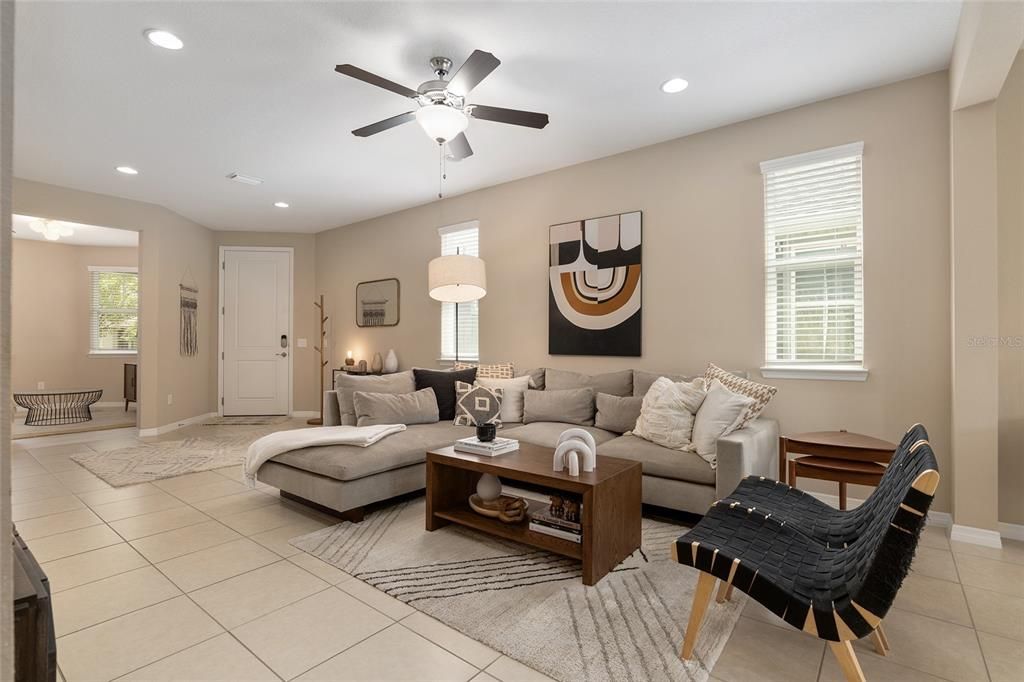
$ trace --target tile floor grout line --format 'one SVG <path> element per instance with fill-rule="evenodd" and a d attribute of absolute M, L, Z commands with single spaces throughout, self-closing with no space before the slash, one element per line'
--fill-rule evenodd
<path fill-rule="evenodd" d="M 119 614 L 91 624 L 81 628 L 64 633 L 55 639 L 58 641 L 67 637 L 93 628 L 123 617 L 167 602 L 182 596 L 187 596 L 176 584 L 170 583 L 179 593 L 152 603 Z M 132 570 L 142 570 L 148 567 L 140 567 Z"/>
<path fill-rule="evenodd" d="M 497 653 L 498 657 L 488 663 L 487 666 L 493 663 L 504 654 L 487 645 L 466 635 L 455 628 L 444 623 L 417 609 L 412 613 L 405 616 L 401 619 L 396 620 L 395 622 L 416 635 L 456 657 L 482 672 L 483 669 L 451 649 L 439 643 L 434 641 L 405 624 L 403 621 L 417 614 L 421 614 L 435 621 L 442 626 L 447 628 Z"/>
<path fill-rule="evenodd" d="M 987 658 L 986 658 L 980 636 L 970 603 L 962 582 L 960 584 L 969 617 L 971 619 L 972 627 L 985 670 L 989 681 L 991 681 L 992 677 Z M 959 577 L 959 569 L 956 557 L 954 552 L 953 560 L 956 571 Z"/>
<path fill-rule="evenodd" d="M 337 657 L 348 651 L 378 634 L 396 625 L 399 625 L 398 621 L 390 618 L 391 622 L 388 625 L 370 634 L 347 647 L 341 651 L 336 653 L 291 677 L 288 678 L 288 681 L 295 680 L 316 668 L 327 663 Z"/>

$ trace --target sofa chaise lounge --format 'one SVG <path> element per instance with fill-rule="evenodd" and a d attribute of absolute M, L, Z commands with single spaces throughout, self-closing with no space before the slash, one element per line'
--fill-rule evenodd
<path fill-rule="evenodd" d="M 475 429 L 443 421 L 435 423 L 410 425 L 405 431 L 386 438 L 369 447 L 338 445 L 303 448 L 280 454 L 263 464 L 257 472 L 259 481 L 279 489 L 284 497 L 324 507 L 349 520 L 360 521 L 366 505 L 425 489 L 425 451 L 452 444 L 455 440 L 473 435 Z M 753 475 L 773 477 L 778 455 L 778 425 L 773 419 L 759 418 L 717 441 L 717 469 L 696 454 L 669 449 L 638 437 L 591 426 L 583 427 L 595 437 L 598 454 L 637 461 L 643 466 L 643 503 L 703 515 L 713 502 L 730 494 L 745 476 Z M 562 430 L 578 425 L 547 420 L 523 424 L 505 424 L 500 435 L 536 445 L 554 447 Z M 324 394 L 324 426 L 340 425 L 342 421 L 336 390 Z"/>

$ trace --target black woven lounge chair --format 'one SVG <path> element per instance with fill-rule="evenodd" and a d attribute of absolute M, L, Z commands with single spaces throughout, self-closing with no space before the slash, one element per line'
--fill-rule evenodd
<path fill-rule="evenodd" d="M 927 513 L 939 481 L 937 465 L 928 440 L 904 438 L 876 492 L 857 510 L 836 513 L 834 530 L 847 533 L 840 546 L 816 523 L 801 529 L 800 515 L 794 512 L 789 523 L 783 514 L 731 502 L 716 502 L 701 522 L 671 546 L 674 559 L 701 570 L 681 655 L 689 660 L 717 578 L 723 581 L 723 589 L 739 588 L 794 627 L 828 641 L 848 681 L 863 682 L 864 678 L 850 641 L 875 633 L 908 572 Z M 850 518 L 857 531 L 843 530 L 842 518 Z"/>

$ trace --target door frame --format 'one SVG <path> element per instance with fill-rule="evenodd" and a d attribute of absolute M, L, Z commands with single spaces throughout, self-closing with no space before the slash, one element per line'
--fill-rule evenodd
<path fill-rule="evenodd" d="M 287 253 L 289 261 L 289 289 L 288 293 L 289 305 L 288 334 L 289 339 L 288 368 L 288 403 L 287 414 L 290 418 L 293 414 L 294 374 L 294 350 L 297 346 L 294 331 L 295 300 L 294 295 L 294 247 L 227 246 L 221 245 L 218 252 L 218 261 L 220 265 L 218 269 L 219 290 L 218 333 L 218 397 L 217 412 L 219 416 L 224 416 L 224 340 L 225 294 L 226 254 L 232 251 L 257 251 Z"/>

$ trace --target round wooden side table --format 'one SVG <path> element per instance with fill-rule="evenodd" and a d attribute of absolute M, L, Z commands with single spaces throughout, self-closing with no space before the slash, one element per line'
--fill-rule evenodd
<path fill-rule="evenodd" d="M 844 511 L 847 507 L 847 484 L 855 484 L 876 486 L 884 473 L 897 445 L 874 437 L 840 430 L 804 433 L 780 438 L 779 449 L 779 479 L 796 488 L 796 478 L 801 477 L 837 482 L 839 486 L 839 508 Z M 789 454 L 805 455 L 789 461 Z"/>

